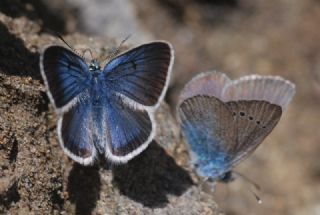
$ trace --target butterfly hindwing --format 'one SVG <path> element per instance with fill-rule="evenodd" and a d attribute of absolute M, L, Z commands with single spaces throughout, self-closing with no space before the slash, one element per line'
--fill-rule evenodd
<path fill-rule="evenodd" d="M 282 110 L 280 106 L 264 101 L 254 101 L 235 101 L 227 102 L 226 104 L 234 118 L 236 140 L 228 145 L 228 153 L 233 157 L 231 162 L 233 166 L 252 153 L 256 148 L 268 135 L 273 129 L 279 121 L 282 114 Z"/>
<path fill-rule="evenodd" d="M 117 57 L 109 62 L 104 68 L 105 80 L 106 83 L 111 89 L 132 101 L 144 106 L 155 106 L 164 95 L 169 81 L 170 73 L 173 62 L 173 50 L 170 44 L 163 42 L 152 42 L 154 43 L 145 44 L 131 50 Z"/>
<path fill-rule="evenodd" d="M 125 162 L 132 158 L 138 154 L 148 146 L 154 136 L 154 132 L 155 126 L 153 120 L 153 115 L 146 110 L 142 109 L 136 109 L 125 102 L 124 102 L 122 97 L 116 96 L 110 100 L 105 108 L 107 126 L 105 131 L 104 131 L 107 135 L 107 141 L 108 145 L 106 148 L 106 156 L 111 160 L 115 162 Z"/>
<path fill-rule="evenodd" d="M 201 176 L 215 178 L 223 173 L 230 168 L 231 160 L 232 156 L 228 154 L 228 146 L 234 142 L 235 138 L 234 118 L 224 103 L 215 97 L 203 96 L 195 96 L 183 101 L 178 109 L 183 134 L 189 145 L 192 155 L 193 162 Z"/>
<path fill-rule="evenodd" d="M 235 165 L 254 151 L 254 150 L 272 130 L 280 119 L 282 111 L 280 106 L 264 101 L 245 101 L 229 102 L 225 103 L 214 97 L 206 96 L 197 96 L 184 100 L 178 110 L 180 118 L 182 131 L 190 147 L 191 153 L 200 175 L 214 179 L 231 169 Z"/>
<path fill-rule="evenodd" d="M 53 104 L 58 112 L 62 110 L 63 111 L 76 102 L 78 96 L 83 92 L 90 87 L 90 81 L 92 77 L 89 71 L 87 64 L 78 56 L 71 51 L 62 47 L 58 46 L 50 46 L 41 54 L 40 63 L 41 73 L 47 88 L 47 92 L 50 99 Z"/>
<path fill-rule="evenodd" d="M 76 161 L 84 165 L 92 163 L 96 155 L 96 151 L 94 143 L 95 127 L 95 123 L 92 116 L 92 106 L 88 99 L 80 102 L 73 106 L 68 110 L 59 118 L 57 127 L 59 140 L 62 147 L 67 154 Z"/>
<path fill-rule="evenodd" d="M 284 111 L 292 99 L 295 93 L 295 88 L 294 84 L 278 76 L 269 76 L 253 75 L 249 75 L 233 81 L 226 85 L 223 91 L 223 97 L 224 101 L 250 100 L 254 100 L 267 101 L 274 104 L 280 105 Z"/>
<path fill-rule="evenodd" d="M 223 101 L 222 95 L 224 87 L 231 83 L 231 81 L 224 73 L 213 71 L 215 72 L 204 72 L 199 74 L 193 78 L 192 79 L 192 80 L 187 83 L 181 92 L 179 98 L 179 103 L 186 99 L 194 96 L 201 95 L 213 96 Z"/>

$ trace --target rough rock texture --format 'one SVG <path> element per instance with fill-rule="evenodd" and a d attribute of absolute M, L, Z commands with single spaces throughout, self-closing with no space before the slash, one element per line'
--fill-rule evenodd
<path fill-rule="evenodd" d="M 7 214 L 143 214 L 220 214 L 211 194 L 203 193 L 196 184 L 196 180 L 188 167 L 184 145 L 180 143 L 178 130 L 166 104 L 161 105 L 156 117 L 158 124 L 157 136 L 147 150 L 126 165 L 114 166 L 103 161 L 91 167 L 83 167 L 68 159 L 61 149 L 57 140 L 55 124 L 57 120 L 45 93 L 38 66 L 39 50 L 46 45 L 53 44 L 62 44 L 56 37 L 41 33 L 42 28 L 37 23 L 24 16 L 12 18 L 0 12 L 0 214 Z M 111 39 L 91 38 L 75 34 L 64 38 L 77 49 L 90 47 L 97 55 L 107 56 L 108 49 L 104 45 L 116 47 L 118 43 Z"/>

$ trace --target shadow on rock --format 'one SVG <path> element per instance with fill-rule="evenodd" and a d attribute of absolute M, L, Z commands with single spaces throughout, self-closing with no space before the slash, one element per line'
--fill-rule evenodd
<path fill-rule="evenodd" d="M 4 211 L 2 211 L 3 208 L 7 208 L 6 209 L 10 208 L 11 205 L 19 201 L 20 199 L 20 195 L 18 191 L 18 188 L 17 183 L 15 183 L 4 193 L 0 193 L 0 203 L 1 201 L 0 212 L 2 214 L 4 214 Z"/>
<path fill-rule="evenodd" d="M 56 32 L 65 33 L 66 24 L 65 22 L 65 18 L 61 12 L 56 12 L 49 8 L 45 2 L 40 0 L 0 0 L 0 11 L 10 17 L 15 18 L 25 16 L 29 19 L 35 21 L 40 20 L 44 27 L 49 28 Z"/>
<path fill-rule="evenodd" d="M 4 24 L 0 22 L 0 39 L 1 37 L 0 44 L 0 71 L 8 75 L 26 76 L 30 76 L 35 79 L 40 79 L 40 75 L 38 63 L 39 61 L 39 54 L 30 52 L 25 46 L 23 41 L 19 38 L 9 32 L 7 28 Z"/>
<path fill-rule="evenodd" d="M 127 165 L 117 166 L 113 168 L 113 176 L 114 174 L 113 182 L 119 189 L 122 194 L 127 196 L 135 201 L 142 203 L 145 206 L 153 208 L 160 207 L 164 207 L 168 202 L 167 194 L 179 196 L 193 184 L 192 180 L 187 171 L 177 165 L 172 157 L 170 157 L 154 140 L 150 145 L 142 154 L 128 163 Z"/>
<path fill-rule="evenodd" d="M 99 167 L 95 166 L 90 167 L 85 167 L 75 163 L 72 169 L 68 178 L 68 182 L 67 189 L 69 196 L 71 202 L 75 203 L 76 207 L 76 214 L 81 215 L 91 214 L 96 205 L 96 203 L 100 196 L 101 182 L 99 172 Z"/>

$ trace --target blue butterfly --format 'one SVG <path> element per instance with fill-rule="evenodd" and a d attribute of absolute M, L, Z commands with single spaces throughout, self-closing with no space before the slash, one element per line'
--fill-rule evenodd
<path fill-rule="evenodd" d="M 80 164 L 88 165 L 93 163 L 98 154 L 102 154 L 112 162 L 125 163 L 146 149 L 149 144 L 154 137 L 155 133 L 154 111 L 162 100 L 167 89 L 174 57 L 172 47 L 169 43 L 159 41 L 139 46 L 120 55 L 108 62 L 102 70 L 95 58 L 88 66 L 82 58 L 70 50 L 60 46 L 50 46 L 43 51 L 40 56 L 40 69 L 47 91 L 48 96 L 58 115 L 57 131 L 60 144 L 66 154 Z"/>
<path fill-rule="evenodd" d="M 206 72 L 198 75 L 189 82 L 182 91 L 179 98 L 179 102 L 177 110 L 182 132 L 188 144 L 190 151 L 192 163 L 195 167 L 198 174 L 203 177 L 212 181 L 219 180 L 225 182 L 233 181 L 233 176 L 231 171 L 234 166 L 249 156 L 274 128 L 280 119 L 282 112 L 288 105 L 295 93 L 295 84 L 276 76 L 268 76 L 252 75 L 246 76 L 234 81 L 230 80 L 225 74 L 218 72 Z"/>

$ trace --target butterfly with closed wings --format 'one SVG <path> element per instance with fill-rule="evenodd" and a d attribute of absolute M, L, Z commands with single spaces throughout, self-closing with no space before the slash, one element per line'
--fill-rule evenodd
<path fill-rule="evenodd" d="M 278 123 L 283 111 L 288 105 L 295 93 L 295 85 L 292 83 L 277 76 L 267 76 L 253 75 L 245 76 L 237 80 L 231 81 L 224 73 L 216 72 L 206 72 L 200 74 L 194 78 L 185 86 L 180 95 L 177 110 L 182 132 L 190 149 L 192 162 L 198 174 L 203 177 L 214 181 L 219 180 L 227 183 L 233 179 L 231 172 L 232 168 L 244 159 L 248 157 L 268 135 Z"/>

